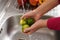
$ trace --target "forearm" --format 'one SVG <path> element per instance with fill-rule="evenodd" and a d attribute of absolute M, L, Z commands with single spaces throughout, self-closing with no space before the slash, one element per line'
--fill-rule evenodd
<path fill-rule="evenodd" d="M 40 17 L 41 16 L 47 12 L 51 9 L 58 5 L 58 3 L 59 5 L 58 0 L 48 0 L 44 2 L 44 3 L 34 10 L 36 13 L 40 13 Z"/>

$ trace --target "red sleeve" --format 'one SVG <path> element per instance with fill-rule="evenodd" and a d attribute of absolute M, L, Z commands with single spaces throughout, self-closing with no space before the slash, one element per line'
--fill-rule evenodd
<path fill-rule="evenodd" d="M 60 5 L 60 0 L 58 1 L 59 3 Z"/>
<path fill-rule="evenodd" d="M 52 18 L 48 19 L 47 24 L 48 28 L 54 30 L 60 30 L 60 17 L 56 18 Z"/>

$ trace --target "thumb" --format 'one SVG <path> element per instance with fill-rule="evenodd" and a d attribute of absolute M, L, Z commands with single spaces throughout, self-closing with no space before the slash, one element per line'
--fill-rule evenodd
<path fill-rule="evenodd" d="M 24 33 L 26 33 L 30 32 L 31 28 L 31 27 L 24 29 Z"/>
<path fill-rule="evenodd" d="M 36 31 L 38 28 L 39 30 L 38 23 L 36 22 L 30 27 L 25 29 L 24 32 L 25 33 L 30 33 L 28 32 L 32 33 Z"/>

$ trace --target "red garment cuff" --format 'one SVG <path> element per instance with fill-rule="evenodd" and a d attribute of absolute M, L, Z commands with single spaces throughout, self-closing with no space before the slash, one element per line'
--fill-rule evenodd
<path fill-rule="evenodd" d="M 60 5 L 60 0 L 58 0 L 58 1 Z"/>
<path fill-rule="evenodd" d="M 60 30 L 60 17 L 56 18 L 52 18 L 48 19 L 47 24 L 48 28 L 52 30 Z"/>

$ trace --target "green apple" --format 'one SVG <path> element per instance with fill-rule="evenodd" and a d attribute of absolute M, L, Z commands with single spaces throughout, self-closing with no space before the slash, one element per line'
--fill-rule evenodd
<path fill-rule="evenodd" d="M 34 19 L 32 18 L 28 18 L 27 20 L 27 24 L 30 26 L 34 23 Z"/>
<path fill-rule="evenodd" d="M 21 21 L 20 19 L 20 24 L 22 25 L 26 24 L 26 22 L 23 18 Z"/>
<path fill-rule="evenodd" d="M 34 23 L 34 19 L 32 18 L 28 18 L 26 19 L 22 19 L 21 18 L 20 23 L 22 26 L 22 32 L 24 32 L 24 28 L 25 29 L 29 27 Z"/>
<path fill-rule="evenodd" d="M 24 29 L 29 28 L 29 25 L 26 24 L 22 26 L 22 32 L 24 32 Z"/>

